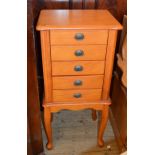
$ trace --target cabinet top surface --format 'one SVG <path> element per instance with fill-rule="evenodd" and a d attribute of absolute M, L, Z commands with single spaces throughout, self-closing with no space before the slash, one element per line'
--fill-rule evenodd
<path fill-rule="evenodd" d="M 42 10 L 40 13 L 36 29 L 40 31 L 42 30 L 57 29 L 113 29 L 118 30 L 122 29 L 122 25 L 106 10 Z"/>

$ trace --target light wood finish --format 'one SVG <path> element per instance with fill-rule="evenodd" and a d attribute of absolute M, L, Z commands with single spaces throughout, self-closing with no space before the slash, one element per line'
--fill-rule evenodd
<path fill-rule="evenodd" d="M 108 105 L 104 105 L 104 106 L 101 112 L 101 118 L 100 122 L 101 120 L 99 127 L 99 128 L 98 131 L 99 129 L 98 134 L 98 144 L 100 147 L 104 146 L 103 135 L 107 122 L 108 121 L 109 107 Z"/>
<path fill-rule="evenodd" d="M 108 31 L 106 30 L 96 30 L 98 31 L 94 30 L 52 30 L 51 29 L 50 34 L 51 45 L 76 45 L 93 44 L 107 44 Z M 75 39 L 75 35 L 79 33 L 82 33 L 84 35 L 84 39 L 80 40 Z"/>
<path fill-rule="evenodd" d="M 87 75 L 100 74 L 104 74 L 104 61 L 69 61 L 71 62 L 67 61 L 69 62 L 52 62 L 52 75 Z M 83 70 L 81 71 L 75 71 L 74 68 L 75 66 L 79 66 L 79 65 L 83 67 Z"/>
<path fill-rule="evenodd" d="M 50 109 L 46 107 L 44 109 L 44 124 L 47 137 L 48 141 L 47 146 L 48 149 L 52 149 L 53 146 L 52 141 L 52 134 L 51 119 L 51 115 L 52 117 Z"/>
<path fill-rule="evenodd" d="M 104 134 L 104 138 L 105 146 L 104 148 L 101 148 L 96 145 L 96 140 L 97 134 L 96 130 L 97 126 L 97 120 L 92 123 L 90 110 L 83 110 L 75 112 L 73 111 L 67 111 L 65 110 L 58 113 L 54 113 L 54 122 L 52 126 L 53 128 L 53 135 L 57 135 L 53 137 L 53 141 L 56 145 L 53 150 L 47 150 L 46 145 L 45 145 L 47 141 L 46 137 L 44 136 L 43 137 L 44 147 L 44 151 L 45 155 L 120 155 L 120 154 L 113 132 L 110 122 L 108 120 Z M 109 146 L 110 144 L 111 148 L 112 149 L 107 149 L 108 144 Z M 43 135 L 44 135 L 44 128 L 43 131 Z M 74 143 L 73 140 L 73 136 L 74 138 Z M 61 122 L 61 124 L 59 123 L 57 122 Z"/>
<path fill-rule="evenodd" d="M 37 25 L 37 30 L 41 30 L 58 29 L 114 29 L 119 30 L 117 29 L 122 29 L 122 27 L 120 23 L 106 10 L 42 10 L 39 17 Z"/>
<path fill-rule="evenodd" d="M 46 104 L 48 103 L 43 102 L 44 109 L 47 109 L 44 112 L 44 117 L 45 129 L 48 141 L 47 146 L 46 144 L 47 149 L 52 149 L 53 146 L 52 141 L 52 130 L 50 122 L 50 118 L 49 111 L 52 113 L 54 112 L 58 112 L 62 110 L 68 109 L 69 110 L 80 110 L 87 109 L 102 110 L 102 118 L 98 133 L 98 144 L 99 146 L 103 146 L 104 145 L 102 137 L 103 135 L 104 130 L 106 126 L 108 112 L 107 108 L 111 104 L 111 100 L 109 99 L 107 100 L 102 100 L 95 102 L 82 102 L 82 104 L 79 102 L 70 102 L 64 103 L 66 102 L 61 102 L 53 103 L 55 102 L 50 103 Z M 106 106 L 106 109 L 103 108 L 105 108 Z"/>
<path fill-rule="evenodd" d="M 92 117 L 95 121 L 96 117 L 96 110 L 102 111 L 102 116 L 101 121 L 99 125 L 98 136 L 98 146 L 104 146 L 103 139 L 102 139 L 108 116 L 108 109 L 111 102 L 109 98 L 110 85 L 111 81 L 115 48 L 117 34 L 117 30 L 122 29 L 122 27 L 111 15 L 108 11 L 104 10 L 88 10 L 84 11 L 80 10 L 43 10 L 40 15 L 37 26 L 37 30 L 41 30 L 42 50 L 42 56 L 44 76 L 45 86 L 45 99 L 43 105 L 45 109 L 45 116 L 44 120 L 47 133 L 48 142 L 47 147 L 48 149 L 52 149 L 51 130 L 49 113 L 57 112 L 64 109 L 73 110 L 79 110 L 88 109 L 92 110 Z M 73 81 L 79 77 L 82 79 L 84 84 L 78 88 L 73 85 Z M 84 51 L 84 55 L 75 57 L 74 53 L 77 47 Z M 79 41 L 79 37 L 75 39 L 75 35 L 78 33 L 82 33 L 80 40 Z"/>
<path fill-rule="evenodd" d="M 93 101 L 100 101 L 101 99 L 101 93 L 102 89 L 92 89 L 80 90 L 76 89 L 78 90 L 53 90 L 53 102 L 84 102 L 88 101 L 86 102 Z M 81 95 L 81 97 L 79 98 L 75 98 L 74 95 L 78 93 L 82 94 Z"/>
<path fill-rule="evenodd" d="M 50 51 L 50 44 L 49 31 L 41 31 L 41 43 L 42 55 L 43 71 L 44 81 L 45 101 L 48 102 L 52 102 L 52 81 L 51 77 L 52 73 L 51 66 Z M 47 61 L 44 61 L 45 60 Z"/>
<path fill-rule="evenodd" d="M 102 88 L 103 80 L 103 75 L 95 75 L 90 76 L 67 76 L 59 77 L 55 77 L 51 78 L 53 79 L 53 89 L 83 89 L 88 88 L 86 89 L 97 88 Z M 82 83 L 82 85 L 76 85 L 74 84 L 76 80 L 80 80 Z"/>
<path fill-rule="evenodd" d="M 82 45 L 80 46 L 51 46 L 51 60 L 54 61 L 64 61 L 68 60 L 66 61 L 77 60 L 105 60 L 106 50 L 106 45 Z M 76 50 L 81 50 L 83 51 L 83 55 L 81 56 L 76 56 L 75 53 Z"/>
<path fill-rule="evenodd" d="M 54 103 L 56 102 L 48 103 L 48 104 L 43 101 L 43 107 L 47 108 L 52 112 L 56 112 L 67 109 L 70 110 L 74 110 L 74 111 L 86 109 L 101 110 L 99 111 L 103 110 L 105 104 L 106 105 L 108 106 L 111 105 L 111 100 L 110 98 L 107 100 L 103 100 L 91 102 L 82 102 L 82 105 L 81 102 L 58 102 Z"/>
<path fill-rule="evenodd" d="M 105 74 L 104 79 L 103 90 L 102 99 L 107 99 L 109 97 L 110 87 L 112 75 L 113 67 L 114 58 L 115 48 L 117 36 L 117 31 L 115 30 L 110 30 L 109 33 L 108 41 L 107 52 L 105 66 Z"/>

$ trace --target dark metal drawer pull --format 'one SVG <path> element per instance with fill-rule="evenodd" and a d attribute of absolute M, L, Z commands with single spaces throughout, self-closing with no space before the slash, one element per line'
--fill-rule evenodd
<path fill-rule="evenodd" d="M 74 54 L 76 55 L 74 56 L 83 56 L 84 54 L 85 53 L 81 50 L 76 50 Z"/>
<path fill-rule="evenodd" d="M 82 71 L 83 69 L 83 67 L 79 65 L 78 65 L 74 67 L 74 70 L 77 71 Z"/>
<path fill-rule="evenodd" d="M 82 85 L 82 81 L 80 80 L 76 80 L 75 82 L 74 80 L 74 85 L 78 86 Z"/>
<path fill-rule="evenodd" d="M 81 98 L 82 96 L 82 94 L 81 93 L 77 93 L 72 96 L 76 98 Z"/>
<path fill-rule="evenodd" d="M 78 40 L 83 40 L 84 38 L 84 34 L 80 33 L 76 33 L 78 34 L 75 34 L 75 39 Z"/>

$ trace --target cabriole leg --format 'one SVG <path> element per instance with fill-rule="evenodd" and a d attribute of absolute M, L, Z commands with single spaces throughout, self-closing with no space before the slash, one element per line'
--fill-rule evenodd
<path fill-rule="evenodd" d="M 104 105 L 103 110 L 101 112 L 101 119 L 99 124 L 98 135 L 98 145 L 101 147 L 105 146 L 104 145 L 103 137 L 104 131 L 105 130 L 108 119 L 109 107 L 109 105 Z"/>
<path fill-rule="evenodd" d="M 51 120 L 53 116 L 51 114 L 50 109 L 45 107 L 44 110 L 44 124 L 47 138 L 48 142 L 46 146 L 48 150 L 49 149 L 52 149 L 53 148 L 52 139 L 52 131 Z"/>

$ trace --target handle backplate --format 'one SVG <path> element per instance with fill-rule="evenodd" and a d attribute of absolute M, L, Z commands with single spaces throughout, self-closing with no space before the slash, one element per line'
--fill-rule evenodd
<path fill-rule="evenodd" d="M 83 66 L 78 65 L 74 67 L 74 70 L 78 72 L 83 70 Z"/>
<path fill-rule="evenodd" d="M 78 40 L 83 40 L 84 38 L 84 34 L 82 33 L 76 33 L 75 35 L 75 39 Z"/>
<path fill-rule="evenodd" d="M 82 94 L 80 93 L 76 93 L 72 96 L 76 98 L 81 98 L 82 96 Z"/>
<path fill-rule="evenodd" d="M 76 55 L 74 56 L 83 56 L 84 55 L 84 51 L 79 49 L 80 50 L 76 50 L 74 54 Z"/>
<path fill-rule="evenodd" d="M 82 81 L 80 80 L 75 80 L 74 83 L 74 85 L 78 86 L 82 85 Z"/>

